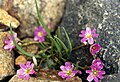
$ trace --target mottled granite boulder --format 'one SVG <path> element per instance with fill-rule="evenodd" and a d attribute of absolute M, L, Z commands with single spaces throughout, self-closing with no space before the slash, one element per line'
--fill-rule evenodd
<path fill-rule="evenodd" d="M 103 81 L 104 82 L 119 82 L 119 77 L 117 77 L 120 73 L 120 60 L 119 62 L 120 54 L 120 0 L 67 0 L 66 8 L 64 16 L 62 22 L 60 26 L 64 26 L 69 34 L 70 38 L 72 39 L 74 43 L 74 47 L 82 44 L 80 42 L 79 34 L 81 30 L 87 28 L 85 27 L 96 28 L 97 30 L 97 32 L 99 35 L 100 36 L 96 39 L 98 44 L 99 42 L 102 48 L 101 53 L 102 51 L 103 57 L 103 61 L 104 59 L 106 73 L 108 74 Z M 74 52 L 73 54 L 75 56 L 74 54 L 80 54 L 83 52 L 78 50 L 78 52 Z M 110 80 L 109 76 L 111 76 L 113 80 Z M 82 58 L 83 56 L 79 57 Z M 115 73 L 117 74 L 114 74 Z M 117 78 L 114 78 L 115 77 Z M 113 81 L 114 80 L 116 81 Z"/>
<path fill-rule="evenodd" d="M 2 1 L 3 5 L 2 3 L 2 8 L 9 12 L 12 16 L 16 17 L 20 22 L 21 25 L 20 26 L 17 30 L 19 33 L 18 33 L 21 38 L 28 36 L 33 36 L 33 33 L 35 29 L 36 24 L 35 26 L 35 24 L 37 21 L 37 15 L 35 1 L 33 0 L 6 0 Z M 41 15 L 43 18 L 43 20 L 46 24 L 51 30 L 52 31 L 56 30 L 55 29 L 56 24 L 57 25 L 61 18 L 63 14 L 64 10 L 65 2 L 67 0 L 37 0 L 39 8 Z"/>
<path fill-rule="evenodd" d="M 14 58 L 13 53 L 7 50 L 5 50 L 3 49 L 4 45 L 4 40 L 7 39 L 8 32 L 0 32 L 0 82 L 1 82 L 1 80 L 8 76 L 14 75 L 15 74 L 14 65 Z"/>
<path fill-rule="evenodd" d="M 0 8 L 0 24 L 6 25 L 6 26 L 10 27 L 10 23 L 13 28 L 17 28 L 20 24 L 18 20 L 11 16 L 4 10 Z"/>

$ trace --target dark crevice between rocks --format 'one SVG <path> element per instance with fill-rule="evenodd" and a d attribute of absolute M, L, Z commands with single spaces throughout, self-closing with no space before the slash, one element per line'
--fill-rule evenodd
<path fill-rule="evenodd" d="M 1 79 L 0 82 L 9 82 L 9 80 L 14 76 L 13 75 L 5 77 L 2 81 Z"/>

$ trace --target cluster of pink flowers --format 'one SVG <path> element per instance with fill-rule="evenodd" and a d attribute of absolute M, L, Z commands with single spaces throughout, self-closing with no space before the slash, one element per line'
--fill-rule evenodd
<path fill-rule="evenodd" d="M 103 69 L 103 65 L 105 65 L 101 62 L 100 58 L 98 58 L 96 54 L 100 51 L 101 47 L 99 44 L 95 43 L 94 38 L 98 37 L 98 34 L 94 33 L 96 32 L 96 29 L 91 30 L 90 28 L 86 28 L 86 30 L 82 30 L 80 35 L 78 36 L 82 37 L 81 42 L 85 44 L 86 46 L 86 44 L 90 44 L 90 48 L 89 49 L 92 55 L 96 57 L 97 58 L 92 61 L 92 65 L 90 66 L 90 70 L 86 70 L 86 73 L 90 73 L 89 74 L 87 78 L 88 81 L 91 82 L 93 79 L 96 82 L 98 82 L 99 79 L 103 79 L 103 75 L 105 74 L 105 71 L 101 70 Z M 60 69 L 63 70 L 59 72 L 58 75 L 62 77 L 64 79 L 68 79 L 75 76 L 77 73 L 82 74 L 82 72 L 78 70 L 75 69 L 73 64 L 72 64 L 69 62 L 65 62 L 65 66 L 63 65 L 60 66 Z M 35 74 L 34 68 L 34 64 L 29 61 L 25 64 L 27 65 L 21 64 L 20 63 L 20 68 L 18 71 L 17 69 L 17 73 L 18 77 L 22 79 L 22 78 L 26 78 L 27 81 L 29 79 L 31 74 Z M 44 40 L 45 42 L 45 37 L 47 34 L 46 30 L 41 26 L 38 28 L 37 27 L 34 33 L 34 39 L 35 41 L 39 41 L 41 44 Z M 5 39 L 5 44 L 4 49 L 7 49 L 11 51 L 15 48 L 14 41 L 13 43 L 12 36 L 10 35 L 8 35 L 8 39 L 6 41 Z M 14 33 L 14 38 L 16 42 L 18 42 L 17 33 Z M 36 61 L 35 59 L 34 57 L 34 61 Z M 35 65 L 37 65 L 36 63 Z"/>
<path fill-rule="evenodd" d="M 32 65 L 30 61 L 29 61 L 25 64 L 27 65 L 21 64 L 20 63 L 20 68 L 21 69 L 17 70 L 17 73 L 18 77 L 22 79 L 22 78 L 26 78 L 27 81 L 29 79 L 31 74 L 35 74 L 34 68 L 34 64 L 32 62 Z M 41 26 L 38 28 L 37 27 L 34 33 L 34 40 L 36 40 L 40 42 L 41 44 L 44 40 L 45 42 L 45 37 L 47 34 L 45 29 Z M 15 45 L 12 39 L 12 37 L 9 33 L 8 35 L 8 39 L 5 40 L 5 44 L 4 49 L 6 49 L 10 51 L 12 51 L 15 47 Z M 18 42 L 17 33 L 12 34 L 15 36 L 13 36 L 16 42 Z"/>
<path fill-rule="evenodd" d="M 95 43 L 94 38 L 98 37 L 98 34 L 94 33 L 96 32 L 96 29 L 91 30 L 90 28 L 86 28 L 86 30 L 82 30 L 80 35 L 78 36 L 82 37 L 81 42 L 85 44 L 86 46 L 87 43 L 90 44 L 90 49 L 89 49 L 92 55 L 96 56 L 97 58 L 98 59 L 94 59 L 92 62 L 92 65 L 90 67 L 91 69 L 90 70 L 86 70 L 86 73 L 89 73 L 89 76 L 87 78 L 88 81 L 91 82 L 93 80 L 96 82 L 100 81 L 99 80 L 99 79 L 103 79 L 103 75 L 105 74 L 105 71 L 101 70 L 103 69 L 103 65 L 105 65 L 101 62 L 100 58 L 98 58 L 96 54 L 100 51 L 101 47 L 100 45 Z M 59 68 L 63 71 L 61 71 L 57 74 L 63 78 L 67 78 L 66 79 L 70 78 L 74 76 L 75 76 L 79 71 L 81 75 L 81 71 L 75 70 L 74 71 L 74 66 L 69 63 L 71 62 L 66 62 L 64 67 L 63 65 Z"/>
<path fill-rule="evenodd" d="M 78 36 L 83 38 L 81 40 L 82 43 L 87 44 L 87 41 L 91 46 L 90 47 L 90 51 L 92 55 L 94 55 L 100 51 L 101 47 L 99 44 L 94 44 L 94 38 L 98 37 L 98 34 L 94 33 L 96 32 L 96 29 L 91 30 L 91 29 L 87 27 L 86 30 L 82 30 L 81 33 L 83 33 Z"/>
<path fill-rule="evenodd" d="M 98 34 L 94 33 L 96 32 L 96 29 L 91 30 L 90 28 L 86 28 L 86 30 L 82 30 L 81 33 L 83 33 L 78 36 L 82 37 L 84 38 L 80 41 L 85 44 L 88 43 L 85 41 L 89 41 L 88 42 L 91 46 L 90 47 L 90 51 L 92 55 L 94 55 L 98 53 L 100 51 L 101 47 L 99 44 L 94 43 L 94 41 L 95 43 L 94 38 L 98 37 Z M 92 69 L 90 70 L 86 70 L 86 73 L 89 73 L 89 76 L 87 78 L 88 81 L 91 82 L 93 80 L 96 82 L 98 82 L 98 78 L 101 79 L 103 79 L 103 76 L 101 76 L 105 74 L 105 71 L 101 70 L 103 69 L 103 64 L 100 59 L 100 58 L 97 57 L 97 59 L 94 59 L 90 68 Z"/>
<path fill-rule="evenodd" d="M 93 80 L 96 82 L 98 82 L 98 78 L 101 79 L 103 79 L 103 76 L 101 76 L 105 74 L 105 71 L 102 70 L 103 66 L 103 64 L 100 60 L 99 58 L 94 60 L 93 61 L 91 66 L 91 70 L 86 70 L 86 73 L 89 73 L 89 76 L 87 78 L 88 81 L 91 82 Z"/>
<path fill-rule="evenodd" d="M 37 27 L 34 33 L 34 40 L 37 41 L 38 40 L 41 44 L 44 40 L 45 42 L 45 37 L 47 34 L 45 29 L 41 26 L 38 28 Z M 12 39 L 12 36 L 9 34 L 8 33 L 8 38 L 9 39 L 5 40 L 5 44 L 4 49 L 8 49 L 6 50 L 12 51 L 15 47 L 14 43 Z M 18 42 L 17 33 L 14 33 L 14 38 L 16 42 Z"/>

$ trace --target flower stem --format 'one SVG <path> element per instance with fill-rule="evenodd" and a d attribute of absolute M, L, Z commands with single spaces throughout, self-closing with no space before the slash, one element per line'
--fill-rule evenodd
<path fill-rule="evenodd" d="M 47 50 L 52 48 L 50 45 L 49 47 L 43 50 L 41 50 L 36 54 L 38 55 L 46 52 Z"/>
<path fill-rule="evenodd" d="M 72 49 L 72 51 L 77 50 L 82 47 L 87 45 L 83 44 L 81 45 L 76 47 Z"/>
<path fill-rule="evenodd" d="M 36 42 L 33 41 L 29 42 L 21 44 L 22 48 L 24 46 L 26 46 L 34 44 L 39 44 L 39 42 Z"/>

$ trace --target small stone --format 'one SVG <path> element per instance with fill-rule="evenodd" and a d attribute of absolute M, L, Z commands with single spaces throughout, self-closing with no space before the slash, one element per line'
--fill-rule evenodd
<path fill-rule="evenodd" d="M 15 74 L 14 67 L 14 60 L 13 53 L 8 50 L 6 50 L 2 47 L 4 47 L 4 42 L 7 38 L 7 35 L 10 33 L 8 32 L 0 32 L 0 80 L 1 80 L 8 76 Z"/>
<path fill-rule="evenodd" d="M 17 28 L 20 24 L 18 20 L 9 15 L 6 11 L 0 8 L 0 23 L 5 25 L 9 27 L 10 27 L 10 23 L 13 28 Z"/>
<path fill-rule="evenodd" d="M 26 64 L 27 60 L 28 59 L 24 58 L 26 57 L 21 55 L 19 56 L 15 59 L 15 64 L 18 65 L 22 64 Z"/>

